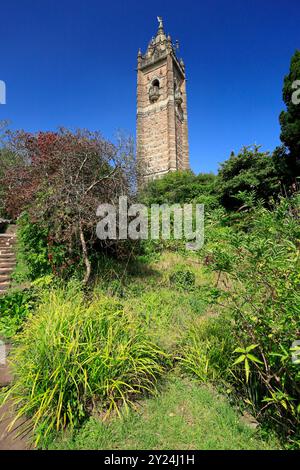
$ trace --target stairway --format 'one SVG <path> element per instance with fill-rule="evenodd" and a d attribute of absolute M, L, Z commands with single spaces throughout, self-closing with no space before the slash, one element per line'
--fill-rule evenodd
<path fill-rule="evenodd" d="M 9 288 L 11 280 L 11 276 L 16 264 L 15 248 L 16 238 L 14 227 L 10 226 L 8 231 L 4 234 L 0 234 L 0 295 L 5 293 L 8 288 Z"/>
<path fill-rule="evenodd" d="M 16 412 L 9 399 L 4 405 L 0 406 L 0 450 L 25 450 L 30 449 L 30 444 L 31 440 L 28 433 L 20 432 L 22 426 L 26 422 L 22 419 L 16 420 L 12 430 L 8 431 L 8 426 L 16 416 Z M 6 292 L 10 285 L 12 273 L 15 267 L 16 261 L 15 251 L 16 237 L 16 225 L 9 225 L 5 234 L 0 234 L 0 296 Z M 0 387 L 6 387 L 12 382 L 12 375 L 8 363 L 1 365 L 0 363 Z M 11 345 L 6 345 L 6 354 L 9 350 Z"/>

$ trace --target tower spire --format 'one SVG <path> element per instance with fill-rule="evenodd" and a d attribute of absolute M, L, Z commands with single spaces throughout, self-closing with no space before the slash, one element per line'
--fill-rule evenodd
<path fill-rule="evenodd" d="M 158 29 L 155 37 L 151 39 L 145 54 L 139 54 L 138 61 L 137 108 L 137 157 L 144 170 L 144 179 L 147 180 L 159 177 L 171 171 L 184 170 L 189 169 L 189 157 L 187 115 L 186 84 L 184 64 L 177 59 L 176 49 L 172 42 L 170 35 L 166 36 L 162 18 L 158 16 Z"/>
<path fill-rule="evenodd" d="M 164 33 L 163 21 L 162 17 L 158 16 L 157 15 L 158 24 L 159 22 L 158 34 Z"/>

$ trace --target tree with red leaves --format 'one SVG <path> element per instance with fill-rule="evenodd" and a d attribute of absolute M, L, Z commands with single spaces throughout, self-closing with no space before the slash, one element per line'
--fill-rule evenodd
<path fill-rule="evenodd" d="M 88 282 L 91 272 L 89 249 L 96 240 L 96 210 L 100 203 L 117 203 L 119 196 L 124 195 L 131 197 L 136 174 L 133 146 L 131 139 L 120 138 L 118 147 L 107 141 L 97 132 L 90 132 L 86 130 L 78 130 L 74 132 L 63 128 L 56 132 L 41 132 L 35 135 L 20 131 L 11 134 L 6 150 L 19 157 L 19 165 L 7 169 L 0 181 L 6 187 L 5 204 L 7 213 L 16 219 L 26 208 L 31 220 L 47 228 L 51 242 L 67 245 L 70 252 L 76 247 L 80 246 L 85 268 L 84 283 Z"/>

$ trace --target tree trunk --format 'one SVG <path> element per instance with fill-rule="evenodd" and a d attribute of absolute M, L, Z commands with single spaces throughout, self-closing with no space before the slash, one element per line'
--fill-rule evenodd
<path fill-rule="evenodd" d="M 83 257 L 86 269 L 84 280 L 85 281 L 83 281 L 85 285 L 88 283 L 91 273 L 91 265 L 90 261 L 88 257 L 88 253 L 87 246 L 83 231 L 81 222 L 80 221 L 79 228 L 80 238 L 82 249 Z"/>

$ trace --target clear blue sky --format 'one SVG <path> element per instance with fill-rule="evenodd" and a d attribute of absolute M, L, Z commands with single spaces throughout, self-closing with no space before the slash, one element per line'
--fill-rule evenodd
<path fill-rule="evenodd" d="M 278 116 L 283 107 L 281 94 L 283 77 L 288 71 L 290 59 L 296 48 L 300 48 L 300 0 L 211 0 L 207 1 L 185 0 L 151 1 L 123 0 L 104 1 L 98 0 L 2 0 L 0 6 L 1 23 L 0 30 L 1 58 L 0 79 L 7 83 L 7 105 L 0 105 L 0 120 L 9 119 L 12 127 L 30 130 L 54 130 L 60 125 L 73 128 L 80 127 L 100 130 L 105 137 L 112 139 L 118 129 L 122 129 L 135 136 L 136 92 L 136 57 L 139 46 L 144 50 L 157 29 L 156 15 L 163 16 L 166 31 L 181 44 L 179 54 L 185 61 L 188 79 L 188 108 L 191 166 L 194 171 L 216 171 L 219 163 L 227 158 L 231 150 L 238 151 L 241 147 L 255 142 L 270 150 L 279 144 L 279 131 Z"/>

